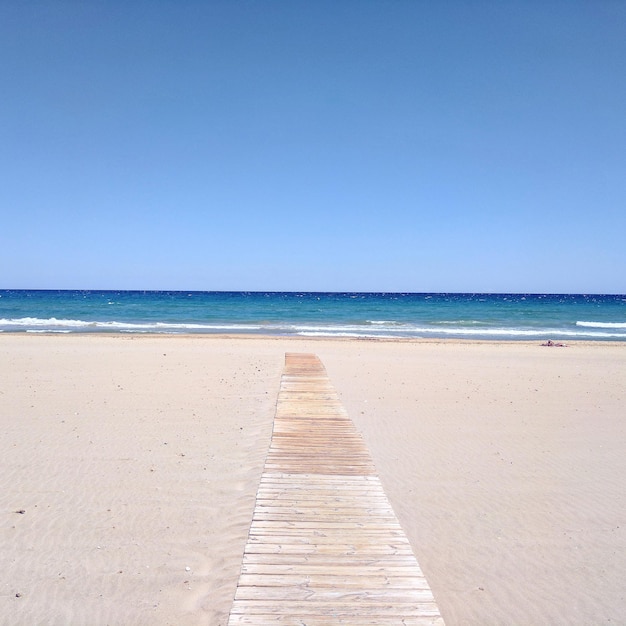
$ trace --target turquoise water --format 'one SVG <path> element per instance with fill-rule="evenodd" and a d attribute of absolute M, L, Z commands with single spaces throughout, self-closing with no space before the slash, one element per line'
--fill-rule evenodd
<path fill-rule="evenodd" d="M 450 294 L 340 293 L 78 291 L 0 290 L 0 332 L 121 333 L 247 333 L 298 336 L 378 337 L 507 339 L 600 340 L 626 341 L 626 295 Z"/>

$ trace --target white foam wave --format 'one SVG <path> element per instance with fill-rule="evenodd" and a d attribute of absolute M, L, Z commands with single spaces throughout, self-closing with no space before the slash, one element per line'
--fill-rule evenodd
<path fill-rule="evenodd" d="M 480 329 L 464 327 L 460 327 L 455 329 L 449 328 L 423 328 L 416 332 L 428 334 L 463 336 L 504 337 L 569 337 L 573 339 L 578 338 L 621 338 L 626 339 L 626 334 L 622 333 L 616 333 L 584 331 L 573 331 L 561 329 L 540 329 L 500 328 L 484 328 Z"/>
<path fill-rule="evenodd" d="M 71 330 L 57 329 L 50 329 L 52 330 L 44 329 L 27 329 L 26 332 L 29 333 L 51 333 L 68 334 L 72 332 Z"/>
<path fill-rule="evenodd" d="M 300 336 L 313 337 L 330 337 L 355 338 L 368 339 L 372 338 L 384 339 L 388 339 L 389 335 L 371 333 L 361 332 L 338 332 L 316 331 L 303 331 L 295 333 Z"/>
<path fill-rule="evenodd" d="M 465 324 L 476 325 L 483 325 L 487 323 L 479 320 L 439 320 L 441 321 L 432 322 L 438 325 L 461 325 Z"/>
<path fill-rule="evenodd" d="M 380 320 L 373 320 L 366 323 L 326 324 L 304 323 L 246 323 L 153 322 L 92 321 L 69 319 L 23 317 L 15 319 L 0 319 L 0 331 L 55 332 L 187 333 L 261 333 L 284 335 L 379 338 L 402 337 L 464 337 L 513 339 L 517 338 L 586 339 L 617 339 L 626 340 L 626 323 L 617 323 L 582 321 L 577 322 L 577 329 L 541 328 L 519 328 L 493 327 L 470 320 L 454 323 L 427 325 Z"/>
<path fill-rule="evenodd" d="M 259 325 L 229 324 L 172 323 L 165 322 L 139 323 L 112 321 L 92 321 L 50 318 L 45 319 L 39 318 L 26 317 L 13 319 L 0 319 L 0 325 L 6 329 L 15 328 L 23 328 L 30 332 L 49 332 L 61 328 L 75 330 L 91 329 L 96 330 L 108 330 L 130 332 L 145 332 L 166 330 L 181 331 L 241 331 L 259 330 L 263 327 Z"/>
<path fill-rule="evenodd" d="M 81 320 L 58 319 L 53 317 L 53 318 L 44 319 L 29 317 L 23 317 L 25 318 L 7 319 L 0 319 L 0 325 L 4 326 L 27 327 L 47 326 L 50 327 L 62 326 L 66 327 L 70 326 L 75 327 L 84 327 L 89 325 L 92 323 Z"/>
<path fill-rule="evenodd" d="M 626 322 L 606 322 L 584 321 L 577 321 L 576 326 L 595 328 L 618 329 L 626 329 Z"/>
<path fill-rule="evenodd" d="M 558 329 L 505 328 L 447 327 L 405 326 L 401 328 L 387 328 L 377 327 L 375 333 L 369 332 L 362 327 L 351 326 L 335 327 L 295 327 L 296 334 L 306 336 L 334 336 L 373 337 L 377 338 L 435 336 L 490 338 L 490 337 L 507 338 L 541 338 L 600 339 L 626 339 L 626 333 L 617 333 L 597 331 L 581 331 Z"/>

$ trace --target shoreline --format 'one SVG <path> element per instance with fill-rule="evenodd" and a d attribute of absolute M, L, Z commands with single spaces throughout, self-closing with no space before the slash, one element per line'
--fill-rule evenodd
<path fill-rule="evenodd" d="M 167 624 L 224 626 L 231 606 L 258 485 L 268 447 L 285 352 L 316 352 L 371 454 L 387 494 L 448 624 L 615 623 L 626 613 L 626 600 L 619 585 L 626 576 L 626 497 L 621 480 L 626 471 L 626 343 L 611 341 L 568 341 L 568 349 L 546 349 L 535 341 L 372 339 L 238 335 L 87 333 L 0 333 L 0 454 L 4 464 L 0 480 L 0 507 L 6 567 L 0 579 L 0 615 L 11 616 L 11 623 Z"/>
<path fill-rule="evenodd" d="M 501 345 L 524 345 L 546 347 L 605 346 L 619 346 L 626 347 L 626 340 L 616 339 L 586 339 L 558 340 L 565 345 L 543 346 L 541 345 L 550 338 L 532 339 L 483 339 L 452 337 L 405 337 L 331 336 L 311 336 L 244 333 L 195 333 L 191 332 L 169 333 L 148 332 L 144 333 L 102 332 L 66 332 L 44 331 L 1 331 L 0 340 L 4 337 L 46 337 L 69 338 L 87 337 L 95 339 L 102 338 L 129 339 L 145 339 L 224 340 L 240 340 L 312 342 L 337 342 L 348 343 L 353 342 L 403 344 L 424 344 Z"/>

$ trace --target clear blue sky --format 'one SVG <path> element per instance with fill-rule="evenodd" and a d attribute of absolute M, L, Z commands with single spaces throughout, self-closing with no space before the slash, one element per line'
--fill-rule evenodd
<path fill-rule="evenodd" d="M 529 0 L 511 1 L 228 0 L 38 1 L 4 0 L 0 5 L 0 288 L 52 288 L 415 291 L 626 292 L 626 1 Z"/>

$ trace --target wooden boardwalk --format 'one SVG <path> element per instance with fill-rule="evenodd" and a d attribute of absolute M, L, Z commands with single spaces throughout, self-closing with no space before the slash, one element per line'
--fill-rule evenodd
<path fill-rule="evenodd" d="M 313 354 L 287 354 L 279 394 L 271 444 L 258 492 L 238 585 L 228 624 L 321 626 L 333 624 L 366 625 L 444 625 L 430 589 L 384 492 L 366 447 L 340 402 L 319 359 Z"/>

